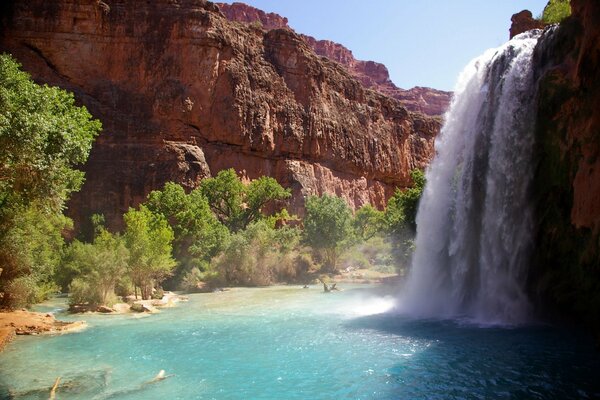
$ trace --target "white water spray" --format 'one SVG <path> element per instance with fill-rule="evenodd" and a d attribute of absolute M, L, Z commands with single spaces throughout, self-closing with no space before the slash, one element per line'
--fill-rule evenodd
<path fill-rule="evenodd" d="M 446 116 L 446 121 L 436 142 L 436 155 L 427 173 L 427 182 L 417 216 L 416 250 L 413 257 L 412 268 L 400 306 L 405 312 L 424 317 L 466 317 L 482 323 L 516 324 L 525 322 L 529 316 L 530 306 L 524 290 L 528 259 L 532 245 L 532 211 L 530 192 L 533 174 L 532 160 L 535 89 L 531 56 L 541 32 L 532 31 L 517 36 L 499 48 L 489 50 L 469 64 L 460 75 L 451 106 Z"/>

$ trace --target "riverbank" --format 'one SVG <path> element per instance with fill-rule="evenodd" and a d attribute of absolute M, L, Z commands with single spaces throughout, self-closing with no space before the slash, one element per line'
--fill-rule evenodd
<path fill-rule="evenodd" d="M 338 274 L 331 276 L 331 281 L 336 283 L 351 284 L 381 284 L 399 281 L 403 278 L 395 273 L 391 273 L 381 272 L 370 269 L 350 269 L 346 270 L 343 270 Z"/>
<path fill-rule="evenodd" d="M 0 312 L 0 351 L 17 335 L 60 334 L 83 330 L 87 325 L 85 321 L 67 322 L 57 320 L 52 313 L 44 313 L 32 312 L 24 310 L 18 310 L 7 312 Z"/>
<path fill-rule="evenodd" d="M 111 314 L 142 313 L 140 312 L 155 313 L 159 312 L 161 308 L 168 308 L 175 307 L 180 302 L 188 300 L 188 297 L 179 295 L 172 292 L 165 292 L 161 299 L 153 299 L 143 300 L 132 295 L 125 298 L 124 302 L 115 304 L 109 307 L 104 305 L 96 306 L 92 306 L 85 304 L 78 304 L 70 305 L 69 312 L 75 314 L 88 313 Z"/>

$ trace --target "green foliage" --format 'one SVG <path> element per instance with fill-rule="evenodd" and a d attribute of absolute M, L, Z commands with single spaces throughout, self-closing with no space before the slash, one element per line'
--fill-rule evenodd
<path fill-rule="evenodd" d="M 207 281 L 215 281 L 218 277 L 218 273 L 207 266 L 202 267 L 204 268 L 194 267 L 184 275 L 180 287 L 181 289 L 190 292 L 194 292 L 202 289 Z"/>
<path fill-rule="evenodd" d="M 250 223 L 266 217 L 265 210 L 269 205 L 275 206 L 276 203 L 290 197 L 291 193 L 289 189 L 285 189 L 273 178 L 264 176 L 252 181 L 247 185 L 243 184 L 233 169 L 219 171 L 216 177 L 202 180 L 200 186 L 200 191 L 206 198 L 211 208 L 219 220 L 233 232 L 245 229 Z"/>
<path fill-rule="evenodd" d="M 187 195 L 182 186 L 176 183 L 168 182 L 161 191 L 153 191 L 149 195 L 145 205 L 152 213 L 160 214 L 166 218 L 174 233 L 173 254 L 179 263 L 175 273 L 176 277 L 181 277 L 193 268 L 203 265 L 219 252 L 229 233 L 226 227 L 220 223 L 210 209 L 208 201 L 198 188 Z"/>
<path fill-rule="evenodd" d="M 384 213 L 375 209 L 371 204 L 366 204 L 357 210 L 352 223 L 356 236 L 364 241 L 366 241 L 385 230 L 385 222 Z"/>
<path fill-rule="evenodd" d="M 351 238 L 352 230 L 352 217 L 350 209 L 343 199 L 335 196 L 323 195 L 322 197 L 310 196 L 306 202 L 306 214 L 304 222 L 304 236 L 305 240 L 312 248 L 318 252 L 324 263 L 326 270 L 333 272 L 337 271 L 337 260 L 340 252 L 346 243 Z"/>
<path fill-rule="evenodd" d="M 424 174 L 420 169 L 411 170 L 411 176 L 413 183 L 412 187 L 402 191 L 397 189 L 394 195 L 389 199 L 385 214 L 385 218 L 389 231 L 393 234 L 400 234 L 404 229 L 408 227 L 414 232 L 416 229 L 416 216 L 420 199 L 426 183 Z"/>
<path fill-rule="evenodd" d="M 38 301 L 55 289 L 52 280 L 64 244 L 60 232 L 70 224 L 61 214 L 64 203 L 72 192 L 79 189 L 83 181 L 83 173 L 73 168 L 86 161 L 93 141 L 101 126 L 99 122 L 93 119 L 84 107 L 76 107 L 73 95 L 57 88 L 35 84 L 10 55 L 4 54 L 0 56 L 0 160 L 0 263 L 2 271 L 0 275 L 0 306 L 12 307 Z"/>
<path fill-rule="evenodd" d="M 173 230 L 168 224 L 166 218 L 161 214 L 152 213 L 147 207 L 141 205 L 139 210 L 131 209 L 123 216 L 126 226 L 124 237 L 126 246 L 129 251 L 129 257 L 128 264 L 130 277 L 135 286 L 140 288 L 143 299 L 149 299 L 153 288 L 170 275 L 176 263 L 172 256 L 172 244 L 174 237 Z"/>
<path fill-rule="evenodd" d="M 38 206 L 48 210 L 59 211 L 71 192 L 79 190 L 83 180 L 83 173 L 73 167 L 86 161 L 93 141 L 101 127 L 100 122 L 92 119 L 85 107 L 77 107 L 72 94 L 55 87 L 37 85 L 30 78 L 28 74 L 20 70 L 19 64 L 9 55 L 4 54 L 0 56 L 0 146 L 3 150 L 0 154 L 0 226 L 6 227 L 12 215 L 36 201 Z"/>
<path fill-rule="evenodd" d="M 413 183 L 412 187 L 402 191 L 397 189 L 394 195 L 389 199 L 384 217 L 392 242 L 392 253 L 399 273 L 404 273 L 410 262 L 411 256 L 414 249 L 414 243 L 413 239 L 416 231 L 416 218 L 419 202 L 423 192 L 426 182 L 424 174 L 421 170 L 416 169 L 411 171 L 411 176 Z"/>
<path fill-rule="evenodd" d="M 300 241 L 300 232 L 295 228 L 286 227 L 279 229 L 273 229 L 266 221 L 262 220 L 250 224 L 247 229 L 234 234 L 223 252 L 213 260 L 212 265 L 222 283 L 226 284 L 252 286 L 262 286 L 281 281 L 291 281 L 299 277 L 306 272 L 307 265 L 299 249 Z"/>
<path fill-rule="evenodd" d="M 394 261 L 392 255 L 392 245 L 389 239 L 380 236 L 375 236 L 367 240 L 355 244 L 346 250 L 340 257 L 340 265 L 342 269 L 352 268 L 357 269 L 372 269 L 381 272 L 394 272 Z"/>
<path fill-rule="evenodd" d="M 0 278 L 0 293 L 4 293 L 0 299 L 0 304 L 8 308 L 20 307 L 44 300 L 48 295 L 59 290 L 53 282 L 53 277 L 59 265 L 64 245 L 64 240 L 61 235 L 61 231 L 72 226 L 70 220 L 61 214 L 49 212 L 43 212 L 34 207 L 30 207 L 24 211 L 14 216 L 13 226 L 0 234 L 0 264 L 2 271 Z"/>
<path fill-rule="evenodd" d="M 103 228 L 99 228 L 97 236 L 92 244 L 75 241 L 69 246 L 64 260 L 63 285 L 71 278 L 69 284 L 70 304 L 111 305 L 115 300 L 115 288 L 127 272 L 129 253 L 125 246 L 124 241 L 120 236 L 112 234 Z"/>
<path fill-rule="evenodd" d="M 542 21 L 548 24 L 553 24 L 562 22 L 566 18 L 571 15 L 571 9 L 570 0 L 550 0 L 544 9 L 542 17 Z"/>

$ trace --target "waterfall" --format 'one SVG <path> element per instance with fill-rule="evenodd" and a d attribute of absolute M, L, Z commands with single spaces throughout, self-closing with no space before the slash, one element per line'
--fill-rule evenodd
<path fill-rule="evenodd" d="M 426 174 L 427 182 L 418 211 L 416 245 L 411 271 L 399 305 L 402 310 L 421 317 L 466 318 L 482 323 L 518 324 L 526 321 L 530 313 L 530 305 L 524 289 L 528 263 L 533 241 L 533 213 L 530 195 L 534 167 L 532 162 L 535 88 L 532 64 L 533 53 L 541 31 L 531 31 L 517 36 L 499 48 L 489 50 L 469 64 L 460 75 L 445 123 L 435 144 L 436 154 Z"/>

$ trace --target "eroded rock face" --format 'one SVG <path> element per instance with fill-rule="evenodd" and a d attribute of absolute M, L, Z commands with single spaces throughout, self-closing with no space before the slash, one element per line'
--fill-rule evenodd
<path fill-rule="evenodd" d="M 102 120 L 104 127 L 85 166 L 86 184 L 69 204 L 69 213 L 78 221 L 85 221 L 91 213 L 103 213 L 112 227 L 121 225 L 120 215 L 144 199 L 148 192 L 172 180 L 194 188 L 202 178 L 233 166 L 246 180 L 269 174 L 293 191 L 291 211 L 302 212 L 303 197 L 310 194 L 335 193 L 346 198 L 354 208 L 370 202 L 381 208 L 397 187 L 410 185 L 409 170 L 426 166 L 433 154 L 433 140 L 440 127 L 439 120 L 408 112 L 399 101 L 366 89 L 341 66 L 315 54 L 302 38 L 289 29 L 266 30 L 228 21 L 212 3 L 201 0 L 160 0 L 140 2 L 134 0 L 76 1 L 17 0 L 4 14 L 0 49 L 12 53 L 37 81 L 59 86 L 75 93 L 77 100 L 88 107 L 94 116 Z"/>
<path fill-rule="evenodd" d="M 250 23 L 255 22 L 259 22 L 262 27 L 267 30 L 285 28 L 289 28 L 288 23 L 288 19 L 275 13 L 268 13 L 240 2 L 235 2 L 231 4 L 221 3 L 216 3 L 227 18 L 233 21 L 245 22 Z"/>
<path fill-rule="evenodd" d="M 546 24 L 539 20 L 533 18 L 531 11 L 527 10 L 522 10 L 521 12 L 514 14 L 511 18 L 511 26 L 509 32 L 509 37 L 512 38 L 517 35 L 533 29 L 543 29 Z"/>
<path fill-rule="evenodd" d="M 540 83 L 536 135 L 536 143 L 538 164 L 535 174 L 535 186 L 538 238 L 531 279 L 534 294 L 554 309 L 558 309 L 570 316 L 577 316 L 594 325 L 600 342 L 600 273 L 600 112 L 600 4 L 597 0 L 572 0 L 572 16 L 563 21 L 560 26 L 539 45 L 536 51 Z"/>
<path fill-rule="evenodd" d="M 370 88 L 397 99 L 410 111 L 422 113 L 433 116 L 440 116 L 444 114 L 449 105 L 452 93 L 424 87 L 417 87 L 407 90 L 398 88 L 390 79 L 387 67 L 383 64 L 372 61 L 364 61 L 355 59 L 352 51 L 340 44 L 327 40 L 318 40 L 311 36 L 301 34 L 300 37 L 319 55 L 339 63 L 345 67 L 351 75 L 360 81 L 365 87 Z M 232 4 L 216 3 L 227 18 L 233 21 L 248 23 L 259 21 L 265 29 L 290 29 L 287 18 L 283 18 L 275 13 L 268 13 L 243 3 L 236 2 Z"/>

